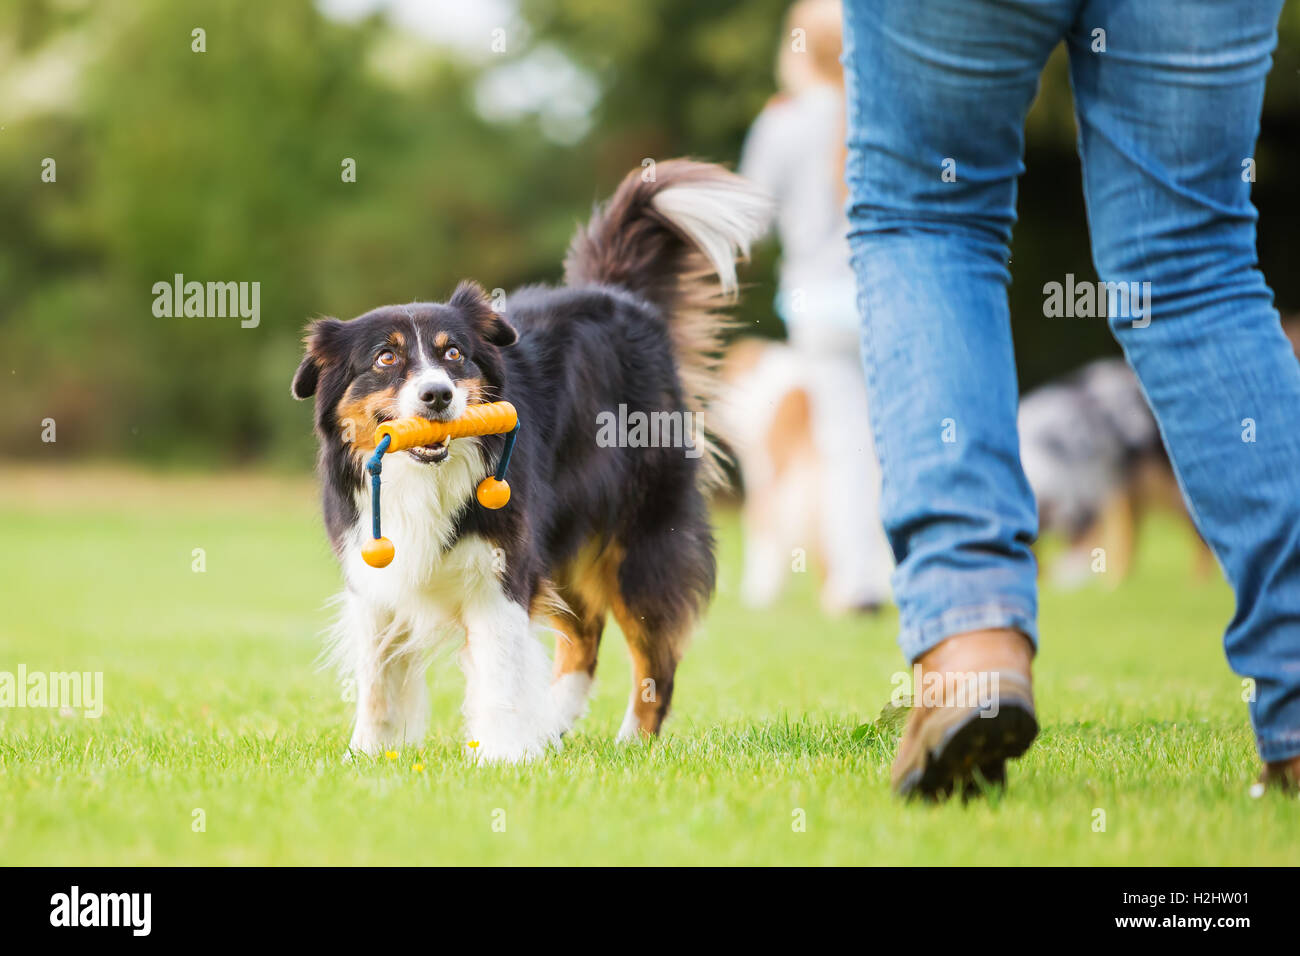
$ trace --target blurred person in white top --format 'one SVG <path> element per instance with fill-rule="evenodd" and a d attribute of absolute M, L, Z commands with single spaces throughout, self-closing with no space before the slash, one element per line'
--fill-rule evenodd
<path fill-rule="evenodd" d="M 781 250 L 776 310 L 785 325 L 802 386 L 812 399 L 813 442 L 820 458 L 819 487 L 806 489 L 818 499 L 819 540 L 828 570 L 822 601 L 829 609 L 872 608 L 888 600 L 892 557 L 878 516 L 881 474 L 874 446 L 859 350 L 859 321 L 844 206 L 845 110 L 841 64 L 841 12 L 838 0 L 802 0 L 789 10 L 777 64 L 778 92 L 753 123 L 742 153 L 740 172 L 768 192 L 775 202 L 775 227 Z"/>

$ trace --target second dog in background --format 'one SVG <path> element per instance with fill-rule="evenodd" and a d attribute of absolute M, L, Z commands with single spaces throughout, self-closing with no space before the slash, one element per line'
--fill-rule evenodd
<path fill-rule="evenodd" d="M 1027 393 L 1021 401 L 1018 421 L 1022 465 L 1038 504 L 1039 534 L 1054 532 L 1065 538 L 1066 550 L 1047 572 L 1054 585 L 1075 588 L 1095 574 L 1114 587 L 1130 572 L 1145 514 L 1155 509 L 1173 513 L 1191 525 L 1156 424 L 1133 372 L 1122 359 L 1102 359 Z M 1189 535 L 1195 543 L 1197 576 L 1203 578 L 1211 571 L 1212 557 L 1193 527 Z"/>

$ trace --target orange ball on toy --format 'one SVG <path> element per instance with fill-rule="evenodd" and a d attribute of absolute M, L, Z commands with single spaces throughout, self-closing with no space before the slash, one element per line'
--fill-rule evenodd
<path fill-rule="evenodd" d="M 370 539 L 361 548 L 363 560 L 369 565 L 376 568 L 386 567 L 392 561 L 395 554 L 395 549 L 393 543 L 385 537 Z"/>
<path fill-rule="evenodd" d="M 510 487 L 506 481 L 490 476 L 481 481 L 477 488 L 476 495 L 480 504 L 487 509 L 496 510 L 505 506 L 510 501 Z"/>

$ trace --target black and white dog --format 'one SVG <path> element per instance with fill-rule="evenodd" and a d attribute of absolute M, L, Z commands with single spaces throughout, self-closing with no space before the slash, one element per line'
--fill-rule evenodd
<path fill-rule="evenodd" d="M 1173 512 L 1190 522 L 1155 421 L 1133 371 L 1122 358 L 1096 360 L 1065 377 L 1042 386 L 1022 397 L 1018 419 L 1022 466 L 1037 500 L 1040 532 L 1057 532 L 1064 537 L 1067 549 L 1055 562 L 1050 575 L 1057 585 L 1078 587 L 1094 573 L 1104 570 L 1112 586 L 1126 578 L 1135 557 L 1137 539 L 1146 512 L 1158 509 Z M 1210 555 L 1194 533 L 1198 577 L 1210 573 Z M 1098 565 L 1096 547 L 1107 560 Z"/>
<path fill-rule="evenodd" d="M 674 673 L 690 630 L 714 588 L 715 564 L 706 495 L 718 471 L 714 454 L 699 449 L 596 440 L 602 415 L 700 415 L 713 394 L 722 318 L 716 311 L 737 293 L 735 261 L 766 226 L 767 203 L 747 182 L 715 165 L 679 160 L 658 164 L 650 181 L 636 169 L 575 237 L 566 258 L 563 288 L 527 287 L 510 295 L 504 315 L 494 310 L 479 285 L 462 283 L 448 302 L 381 307 L 348 322 L 328 318 L 311 323 L 291 393 L 300 400 L 314 395 L 326 526 L 346 579 L 336 652 L 358 687 L 353 750 L 370 753 L 423 739 L 429 707 L 424 673 L 429 650 L 445 638 L 458 641 L 467 684 L 464 711 L 470 745 L 479 761 L 516 761 L 538 756 L 582 715 L 593 678 L 598 646 L 607 615 L 618 621 L 630 648 L 636 679 L 619 739 L 657 733 L 672 701 Z M 511 502 L 492 512 L 475 503 L 475 487 L 499 459 L 503 437 L 466 438 L 386 456 L 381 520 L 397 557 L 383 570 L 363 564 L 359 550 L 370 535 L 370 491 L 363 465 L 382 421 L 408 416 L 454 420 L 471 404 L 508 399 L 520 412 L 521 428 L 510 464 Z M 545 627 L 559 632 L 553 667 L 533 632 Z"/>

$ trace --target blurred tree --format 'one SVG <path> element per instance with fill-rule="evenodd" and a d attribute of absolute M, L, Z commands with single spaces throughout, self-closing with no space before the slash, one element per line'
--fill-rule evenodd
<path fill-rule="evenodd" d="M 352 27 L 324 19 L 309 0 L 232 0 L 197 10 L 162 0 L 106 3 L 75 22 L 53 23 L 54 3 L 27 0 L 23 30 L 93 28 L 97 41 L 74 118 L 26 121 L 0 147 L 0 168 L 23 187 L 5 200 L 7 231 L 0 247 L 0 275 L 27 279 L 4 285 L 4 354 L 15 356 L 0 397 L 11 410 L 0 438 L 11 450 L 30 450 L 40 419 L 56 416 L 61 448 L 239 460 L 283 449 L 285 459 L 308 460 L 307 411 L 287 400 L 287 384 L 299 357 L 301 327 L 313 314 L 353 315 L 384 302 L 443 297 L 464 274 L 503 288 L 557 273 L 556 218 L 568 227 L 586 203 L 556 185 L 566 179 L 565 152 L 528 129 L 488 125 L 471 107 L 473 70 L 430 55 L 416 77 L 397 84 L 373 67 L 388 30 L 377 18 Z M 236 319 L 154 317 L 152 285 L 177 274 L 196 281 L 260 282 L 261 323 L 245 330 Z M 39 182 L 39 158 L 50 153 L 59 161 L 57 183 Z M 194 28 L 205 30 L 205 53 L 191 50 Z M 342 177 L 344 160 L 355 160 L 355 183 Z"/>
<path fill-rule="evenodd" d="M 572 227 L 627 171 L 645 160 L 687 155 L 734 163 L 748 125 L 774 91 L 774 63 L 786 4 L 781 0 L 668 0 L 625 5 L 599 0 L 519 0 L 526 29 L 505 56 L 472 60 L 398 34 L 381 16 L 345 24 L 324 17 L 310 0 L 223 0 L 179 4 L 165 0 L 12 0 L 0 6 L 0 176 L 9 185 L 0 195 L 0 451 L 18 455 L 81 452 L 232 462 L 266 457 L 301 463 L 310 459 L 309 412 L 286 396 L 305 320 L 317 314 L 354 315 L 381 303 L 445 296 L 460 277 L 474 276 L 490 288 L 554 279 Z M 1029 119 L 1029 148 L 1014 247 L 1012 304 L 1022 379 L 1027 387 L 1114 347 L 1101 324 L 1042 318 L 1041 286 L 1068 273 L 1091 275 L 1065 59 L 1056 51 Z M 1258 149 L 1261 259 L 1284 304 L 1300 302 L 1290 265 L 1291 223 L 1300 203 L 1286 163 L 1300 140 L 1300 3 L 1287 6 Z M 497 110 L 481 93 L 482 78 L 542 50 L 564 58 L 593 81 L 597 94 L 587 130 L 575 141 L 556 136 L 537 112 Z M 180 273 L 190 280 L 260 282 L 261 325 L 244 330 L 237 319 L 159 318 L 152 315 L 153 285 Z M 752 262 L 740 321 L 759 334 L 782 334 L 771 310 L 774 250 L 769 244 Z M 39 445 L 40 421 L 59 421 L 57 450 Z M 57 161 L 56 182 L 41 181 L 46 158 Z M 195 28 L 205 30 L 205 53 L 191 50 Z M 356 182 L 341 176 L 345 159 L 355 160 Z"/>

